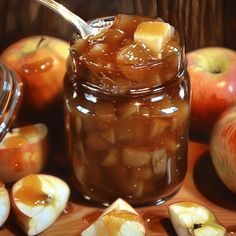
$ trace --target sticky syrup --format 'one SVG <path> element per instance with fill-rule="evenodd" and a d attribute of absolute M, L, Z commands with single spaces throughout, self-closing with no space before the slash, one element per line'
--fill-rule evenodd
<path fill-rule="evenodd" d="M 102 211 L 94 211 L 84 216 L 82 219 L 85 223 L 92 224 L 102 213 Z"/>
<path fill-rule="evenodd" d="M 19 135 L 14 135 L 16 136 L 12 136 L 6 139 L 4 142 L 5 147 L 9 148 L 13 148 L 22 146 L 28 143 L 28 140 L 23 137 Z"/>
<path fill-rule="evenodd" d="M 231 235 L 236 235 L 236 225 L 230 225 L 232 226 L 228 226 L 226 229 L 228 234 Z"/>
<path fill-rule="evenodd" d="M 157 211 L 149 211 L 151 212 L 147 212 L 142 216 L 146 226 L 151 232 L 161 233 L 166 232 L 164 228 L 161 223 L 161 222 L 163 218 L 163 216 L 158 215 Z"/>
<path fill-rule="evenodd" d="M 14 194 L 14 200 L 18 202 L 22 202 L 26 204 L 31 206 L 40 205 L 46 205 L 48 201 L 48 195 L 42 191 L 42 187 L 39 178 L 38 179 L 37 175 L 28 175 L 22 180 L 23 182 L 21 188 L 18 189 Z"/>

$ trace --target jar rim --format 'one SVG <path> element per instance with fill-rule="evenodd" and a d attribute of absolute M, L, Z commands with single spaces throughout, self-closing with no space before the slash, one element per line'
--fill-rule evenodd
<path fill-rule="evenodd" d="M 12 71 L 7 68 L 4 64 L 0 63 L 0 81 L 1 79 L 0 88 L 0 141 L 1 141 L 10 128 L 10 127 L 12 123 L 15 119 L 18 108 L 21 101 L 22 95 L 23 85 L 19 77 Z"/>
<path fill-rule="evenodd" d="M 185 65 L 184 64 L 184 68 L 176 75 L 167 81 L 161 84 L 155 86 L 149 87 L 143 87 L 130 89 L 128 90 L 124 93 L 113 93 L 103 89 L 103 88 L 100 87 L 87 81 L 80 82 L 80 86 L 86 90 L 88 90 L 97 94 L 99 94 L 112 97 L 129 97 L 146 96 L 163 91 L 168 87 L 170 87 L 179 82 L 180 79 L 187 73 L 185 67 L 187 66 Z M 73 84 L 76 85 L 77 83 Z"/>

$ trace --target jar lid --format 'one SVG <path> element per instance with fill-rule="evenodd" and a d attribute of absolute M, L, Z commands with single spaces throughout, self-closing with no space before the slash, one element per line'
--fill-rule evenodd
<path fill-rule="evenodd" d="M 17 111 L 19 107 L 19 105 L 21 101 L 23 88 L 23 84 L 18 76 L 13 72 L 7 68 L 4 64 L 0 63 L 0 141 L 2 140 L 5 135 L 8 131 L 13 121 L 15 120 Z"/>

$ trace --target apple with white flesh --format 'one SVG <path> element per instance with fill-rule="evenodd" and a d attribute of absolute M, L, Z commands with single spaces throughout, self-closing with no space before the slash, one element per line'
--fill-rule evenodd
<path fill-rule="evenodd" d="M 190 78 L 192 95 L 191 93 L 191 135 L 208 141 L 209 136 L 216 121 L 219 116 L 223 111 L 226 108 L 231 104 L 236 101 L 236 52 L 233 50 L 221 47 L 207 47 L 199 49 L 187 53 L 187 61 L 188 63 L 187 68 Z"/>
<path fill-rule="evenodd" d="M 37 35 L 24 38 L 14 43 L 4 50 L 0 57 L 1 61 L 7 66 L 19 75 L 23 83 L 23 102 L 22 106 L 29 108 L 33 111 L 38 112 L 42 112 L 53 105 L 62 95 L 63 80 L 66 69 L 66 62 L 69 51 L 69 44 L 61 39 L 49 36 L 43 36 Z"/>
<path fill-rule="evenodd" d="M 178 236 L 208 236 L 206 235 L 213 236 L 226 236 L 226 229 L 221 225 L 220 225 L 215 216 L 211 211 L 202 205 L 198 203 L 189 201 L 183 201 L 181 202 L 177 202 L 172 204 L 168 206 L 168 212 L 173 226 Z"/>
<path fill-rule="evenodd" d="M 0 143 L 0 181 L 7 183 L 12 183 L 29 174 L 34 173 L 39 173 L 43 168 L 45 164 L 47 158 L 48 152 L 48 131 L 47 127 L 43 124 L 39 123 L 40 124 L 29 125 L 18 128 L 13 129 L 9 132 L 8 132 Z"/>
<path fill-rule="evenodd" d="M 4 224 L 8 217 L 10 212 L 10 201 L 8 192 L 3 183 L 0 182 L 0 227 Z"/>
<path fill-rule="evenodd" d="M 56 221 L 67 205 L 70 193 L 70 189 L 67 183 L 61 179 L 57 177 L 51 175 L 39 174 L 33 174 L 26 176 L 15 183 L 12 188 L 11 200 L 14 214 L 17 222 L 27 235 L 36 235 L 40 233 L 52 225 Z"/>
<path fill-rule="evenodd" d="M 99 235 L 108 236 L 112 235 L 115 236 L 128 236 L 132 235 L 139 236 L 145 236 L 145 229 L 143 221 L 140 215 L 125 201 L 121 199 L 117 199 L 116 201 L 111 204 L 97 220 L 81 233 L 81 236 L 95 236 Z"/>
<path fill-rule="evenodd" d="M 232 192 L 236 193 L 236 104 L 233 104 L 224 111 L 218 119 L 214 127 L 211 135 L 209 148 L 214 167 L 218 175 L 222 181 Z"/>

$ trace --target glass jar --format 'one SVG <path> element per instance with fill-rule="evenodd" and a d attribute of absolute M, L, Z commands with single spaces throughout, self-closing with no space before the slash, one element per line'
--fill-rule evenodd
<path fill-rule="evenodd" d="M 9 129 L 15 119 L 17 111 L 18 111 L 22 96 L 22 83 L 18 77 L 2 63 L 0 63 L 0 141 L 1 141 Z"/>
<path fill-rule="evenodd" d="M 141 205 L 151 203 L 162 203 L 176 192 L 180 187 L 186 173 L 189 120 L 189 82 L 185 63 L 184 50 L 183 46 L 169 56 L 140 66 L 126 65 L 119 67 L 114 64 L 110 64 L 105 67 L 95 61 L 87 61 L 84 65 L 81 60 L 80 52 L 74 50 L 72 46 L 68 63 L 67 73 L 64 84 L 66 123 L 69 155 L 75 185 L 84 198 L 104 204 L 109 204 L 119 197 L 134 205 Z M 166 82 L 160 84 L 159 79 Z M 106 17 L 101 19 L 106 22 Z"/>

